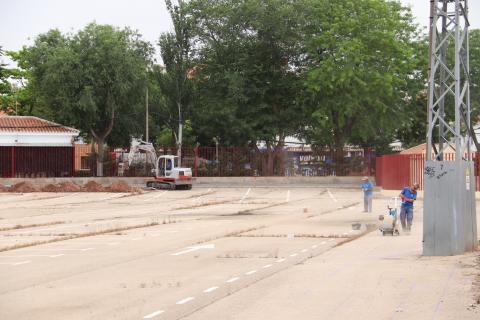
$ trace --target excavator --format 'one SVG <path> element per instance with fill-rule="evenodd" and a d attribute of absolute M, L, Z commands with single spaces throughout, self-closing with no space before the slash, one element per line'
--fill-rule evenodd
<path fill-rule="evenodd" d="M 154 164 L 154 168 L 152 171 L 153 177 L 147 179 L 146 184 L 146 188 L 173 190 L 188 190 L 192 189 L 192 170 L 189 168 L 178 167 L 178 157 L 173 155 L 164 155 L 157 157 L 153 144 L 139 140 L 132 140 L 131 146 L 128 159 L 130 165 L 138 161 L 139 155 L 145 154 L 145 162 Z"/>

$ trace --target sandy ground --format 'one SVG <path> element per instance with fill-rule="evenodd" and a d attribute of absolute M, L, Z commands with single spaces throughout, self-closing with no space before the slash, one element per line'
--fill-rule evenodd
<path fill-rule="evenodd" d="M 366 232 L 366 224 L 375 224 L 396 192 L 378 192 L 374 200 L 374 213 L 362 213 L 362 194 L 357 190 L 292 186 L 263 188 L 196 188 L 190 191 L 153 191 L 142 194 L 82 193 L 62 193 L 0 194 L 0 305 L 0 319 L 337 319 L 479 319 L 480 315 L 475 284 L 478 280 L 477 253 L 454 257 L 426 258 L 421 256 L 422 201 L 417 202 L 413 234 L 384 238 L 378 231 Z M 361 230 L 352 230 L 352 223 L 361 223 Z"/>

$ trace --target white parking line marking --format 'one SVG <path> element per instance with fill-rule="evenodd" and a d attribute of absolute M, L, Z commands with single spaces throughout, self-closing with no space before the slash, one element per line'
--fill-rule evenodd
<path fill-rule="evenodd" d="M 334 196 L 328 188 L 327 191 L 330 197 L 334 202 L 338 202 L 338 201 Z"/>
<path fill-rule="evenodd" d="M 251 275 L 257 272 L 257 270 L 252 270 L 250 271 L 245 273 L 245 275 Z"/>
<path fill-rule="evenodd" d="M 290 200 L 290 195 L 291 191 L 289 189 L 287 192 L 286 199 L 287 204 Z"/>
<path fill-rule="evenodd" d="M 276 263 L 280 263 L 285 261 L 286 259 L 283 258 L 278 260 L 277 259 Z"/>
<path fill-rule="evenodd" d="M 45 257 L 54 258 L 59 257 L 64 255 L 65 254 L 48 255 L 44 255 L 38 254 L 40 255 L 4 255 L 0 256 L 0 258 L 20 258 L 37 257 Z"/>
<path fill-rule="evenodd" d="M 176 253 L 170 254 L 173 256 L 183 255 L 184 254 L 196 251 L 203 249 L 214 249 L 216 245 L 212 244 L 208 244 L 206 245 L 201 245 L 189 247 L 185 250 Z"/>
<path fill-rule="evenodd" d="M 302 253 L 304 253 L 308 251 L 308 249 L 305 249 L 301 250 Z"/>
<path fill-rule="evenodd" d="M 160 310 L 156 311 L 148 315 L 144 316 L 143 320 L 144 319 L 151 319 L 165 312 L 163 311 L 165 310 Z"/>
<path fill-rule="evenodd" d="M 290 254 L 290 257 L 294 257 L 298 255 L 297 253 L 293 253 L 295 254 Z"/>
<path fill-rule="evenodd" d="M 94 250 L 94 248 L 82 248 L 84 249 L 79 249 L 84 252 L 87 251 Z"/>
<path fill-rule="evenodd" d="M 238 279 L 239 281 L 239 277 L 232 277 L 234 278 L 231 278 L 225 282 L 230 283 L 237 281 Z"/>
<path fill-rule="evenodd" d="M 246 192 L 241 199 L 239 203 L 243 203 L 243 202 L 249 194 L 251 190 L 251 188 L 249 188 Z"/>
<path fill-rule="evenodd" d="M 262 268 L 266 269 L 272 267 L 272 264 L 268 264 L 262 267 Z"/>
<path fill-rule="evenodd" d="M 314 249 L 318 247 L 317 245 L 312 245 L 312 249 Z"/>
<path fill-rule="evenodd" d="M 112 242 L 107 244 L 107 245 L 112 246 L 117 245 L 120 243 L 118 242 Z"/>
<path fill-rule="evenodd" d="M 181 305 L 189 302 L 195 299 L 194 297 L 188 297 L 186 298 L 176 302 L 177 305 Z"/>
<path fill-rule="evenodd" d="M 130 240 L 135 241 L 141 240 L 141 238 L 133 238 Z"/>
<path fill-rule="evenodd" d="M 320 243 L 322 244 L 320 245 L 325 245 L 326 243 L 326 241 L 324 241 Z M 329 240 L 330 241 L 333 239 Z"/>
<path fill-rule="evenodd" d="M 214 291 L 218 289 L 220 287 L 215 286 L 214 287 L 210 287 L 210 288 L 204 290 L 203 292 L 205 293 L 209 293 Z"/>
<path fill-rule="evenodd" d="M 30 263 L 32 262 L 29 260 L 25 260 L 27 261 L 16 262 L 18 263 L 14 263 L 11 265 L 16 266 Z"/>

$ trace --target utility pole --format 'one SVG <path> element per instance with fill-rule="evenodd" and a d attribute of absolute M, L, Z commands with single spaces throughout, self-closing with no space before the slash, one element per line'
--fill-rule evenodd
<path fill-rule="evenodd" d="M 178 126 L 178 147 L 177 151 L 178 161 L 178 166 L 181 167 L 182 157 L 182 152 L 183 126 L 183 122 L 181 110 L 181 101 L 177 102 L 178 108 L 179 123 Z"/>
<path fill-rule="evenodd" d="M 424 203 L 423 254 L 429 256 L 453 255 L 475 250 L 478 245 L 476 223 L 474 169 L 471 152 L 474 139 L 471 121 L 469 77 L 468 0 L 431 0 L 430 51 L 430 65 L 428 95 L 428 125 L 426 159 L 424 175 Z M 456 153 L 453 161 L 445 161 L 448 148 Z"/>
<path fill-rule="evenodd" d="M 145 104 L 146 109 L 145 110 L 145 141 L 148 142 L 149 142 L 149 102 L 148 85 L 147 83 L 146 91 Z"/>

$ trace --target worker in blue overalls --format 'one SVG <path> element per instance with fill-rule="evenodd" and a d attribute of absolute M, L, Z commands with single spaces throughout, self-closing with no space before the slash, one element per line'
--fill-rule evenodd
<path fill-rule="evenodd" d="M 409 187 L 404 187 L 399 196 L 402 200 L 402 202 L 400 214 L 400 218 L 402 226 L 402 230 L 405 232 L 410 232 L 412 224 L 413 218 L 413 210 L 414 206 L 413 204 L 417 197 L 417 191 L 419 187 L 418 183 L 414 183 Z"/>
<path fill-rule="evenodd" d="M 370 181 L 368 177 L 367 178 L 366 176 L 362 178 L 362 183 L 361 187 L 364 193 L 364 212 L 372 212 L 372 207 L 373 189 L 374 185 L 372 181 Z"/>

